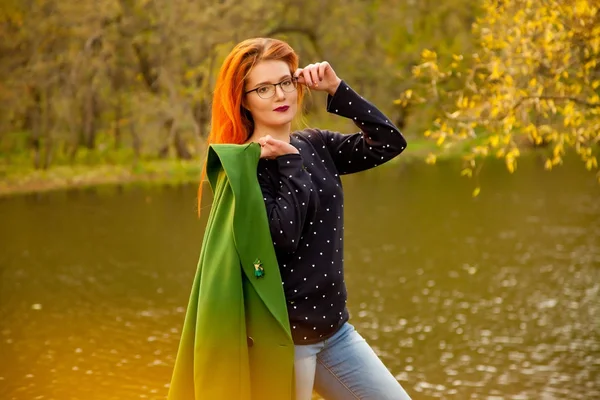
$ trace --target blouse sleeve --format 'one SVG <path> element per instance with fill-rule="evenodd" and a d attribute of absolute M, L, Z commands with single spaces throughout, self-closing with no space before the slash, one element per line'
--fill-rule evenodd
<path fill-rule="evenodd" d="M 310 195 L 314 195 L 311 178 L 304 168 L 301 154 L 287 154 L 276 158 L 275 161 L 278 174 L 269 174 L 266 169 L 258 172 L 258 179 L 266 206 L 270 229 L 275 248 L 278 252 L 293 253 L 297 248 L 309 208 Z"/>
<path fill-rule="evenodd" d="M 369 169 L 382 164 L 392 159 L 401 153 L 407 147 L 407 142 L 399 130 L 390 122 L 388 118 L 372 104 L 359 95 L 342 81 L 334 95 L 328 95 L 327 102 L 327 111 L 353 120 L 354 123 L 361 131 L 353 134 L 344 134 L 323 130 L 319 131 L 329 151 L 340 174 L 346 174 L 358 172 Z"/>

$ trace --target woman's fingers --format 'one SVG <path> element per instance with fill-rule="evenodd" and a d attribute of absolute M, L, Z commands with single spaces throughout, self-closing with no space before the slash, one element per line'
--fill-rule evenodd
<path fill-rule="evenodd" d="M 327 62 L 322 62 L 318 64 L 318 74 L 321 81 L 326 78 L 325 77 L 326 71 L 329 66 L 329 63 Z"/>
<path fill-rule="evenodd" d="M 318 86 L 320 79 L 318 72 L 318 64 L 311 64 L 311 68 L 309 70 L 311 78 L 313 85 Z"/>
<path fill-rule="evenodd" d="M 295 153 L 299 153 L 295 147 L 289 143 L 274 138 L 268 135 L 264 137 L 257 140 L 261 145 L 261 158 L 266 158 L 273 159 L 279 156 L 287 154 Z"/>
<path fill-rule="evenodd" d="M 318 88 L 320 83 L 327 79 L 327 75 L 329 74 L 330 65 L 327 61 L 323 61 L 315 64 L 309 64 L 303 68 L 299 68 L 295 71 L 294 76 L 298 78 L 298 83 L 306 85 L 310 87 Z"/>
<path fill-rule="evenodd" d="M 297 79 L 298 83 L 302 84 L 306 84 L 306 82 L 304 78 L 303 71 L 304 70 L 303 68 L 299 68 L 295 71 L 294 75 Z"/>
<path fill-rule="evenodd" d="M 311 86 L 312 86 L 313 82 L 311 78 L 310 69 L 310 65 L 303 69 L 302 74 L 304 78 L 305 82 L 306 85 Z"/>

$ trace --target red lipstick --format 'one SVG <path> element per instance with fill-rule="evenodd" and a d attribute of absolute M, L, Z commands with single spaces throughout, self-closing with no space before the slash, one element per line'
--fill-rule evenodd
<path fill-rule="evenodd" d="M 279 107 L 273 110 L 279 112 L 284 112 L 288 110 L 289 108 L 289 106 L 283 106 Z"/>

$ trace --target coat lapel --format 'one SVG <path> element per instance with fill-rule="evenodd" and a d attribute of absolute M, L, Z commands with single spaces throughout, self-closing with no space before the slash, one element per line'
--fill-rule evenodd
<path fill-rule="evenodd" d="M 285 332 L 291 343 L 291 334 L 285 298 L 281 282 L 281 277 L 272 241 L 262 194 L 257 177 L 257 168 L 260 155 L 260 147 L 256 142 L 245 145 L 218 144 L 210 146 L 207 164 L 207 174 L 212 185 L 217 179 L 219 170 L 223 169 L 226 173 L 234 194 L 235 209 L 233 226 L 235 242 L 242 266 L 243 271 L 266 306 Z M 264 270 L 264 276 L 259 278 L 255 276 L 254 262 L 258 259 L 261 263 Z"/>

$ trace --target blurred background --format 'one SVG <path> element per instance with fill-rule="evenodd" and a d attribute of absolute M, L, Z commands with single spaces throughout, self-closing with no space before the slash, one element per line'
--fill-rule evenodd
<path fill-rule="evenodd" d="M 210 122 L 211 95 L 221 62 L 237 41 L 259 36 L 285 39 L 299 54 L 301 66 L 326 59 L 338 75 L 390 117 L 406 136 L 410 146 L 400 157 L 376 169 L 343 177 L 345 193 L 346 274 L 351 320 L 414 399 L 600 399 L 600 189 L 597 157 L 600 147 L 600 10 L 596 0 L 444 0 L 333 1 L 49 0 L 1 0 L 0 9 L 0 399 L 161 399 L 166 395 L 210 202 L 199 220 L 196 216 L 196 193 Z M 307 125 L 347 132 L 357 130 L 350 121 L 327 114 L 322 92 L 307 96 L 298 129 Z"/>

